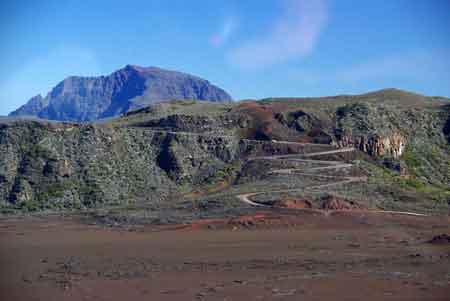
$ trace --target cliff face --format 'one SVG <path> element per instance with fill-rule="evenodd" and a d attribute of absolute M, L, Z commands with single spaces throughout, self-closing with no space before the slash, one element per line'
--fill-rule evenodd
<path fill-rule="evenodd" d="M 339 136 L 338 138 L 337 145 L 340 147 L 354 147 L 370 155 L 375 157 L 384 156 L 391 156 L 396 159 L 399 159 L 403 154 L 405 150 L 407 143 L 407 139 L 403 136 L 399 134 L 394 132 L 389 136 L 381 137 L 376 135 L 372 136 L 359 136 L 355 137 L 349 136 Z"/>
<path fill-rule="evenodd" d="M 445 123 L 443 128 L 443 132 L 446 136 L 450 144 L 450 105 L 446 107 L 446 112 L 447 110 L 448 117 Z"/>
<path fill-rule="evenodd" d="M 200 100 L 206 100 L 214 102 L 228 102 L 232 100 L 229 94 L 205 80 L 188 74 L 151 67 L 147 68 L 129 65 L 124 68 L 113 73 L 108 76 L 92 77 L 70 77 L 60 82 L 44 99 L 39 95 L 33 98 L 25 105 L 10 114 L 10 116 L 32 116 L 44 119 L 67 121 L 90 121 L 119 115 L 133 109 L 144 107 L 157 102 L 176 99 L 181 100 L 187 99 Z"/>
<path fill-rule="evenodd" d="M 398 127 L 401 116 L 404 112 L 398 111 L 394 108 L 389 106 L 376 106 L 365 103 L 357 103 L 355 104 L 347 105 L 340 107 L 336 111 L 336 126 L 334 130 L 337 145 L 342 146 L 352 146 L 374 157 L 385 156 L 390 156 L 398 160 L 403 154 L 408 142 L 409 129 Z"/>

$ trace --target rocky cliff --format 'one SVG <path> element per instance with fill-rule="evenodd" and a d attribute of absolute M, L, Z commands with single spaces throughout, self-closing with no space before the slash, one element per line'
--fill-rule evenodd
<path fill-rule="evenodd" d="M 206 100 L 214 102 L 227 102 L 232 100 L 229 94 L 205 80 L 194 76 L 178 72 L 152 67 L 147 68 L 129 65 L 107 76 L 93 77 L 70 77 L 64 80 L 51 90 L 45 98 L 39 95 L 32 98 L 23 106 L 9 115 L 12 116 L 32 116 L 50 120 L 73 121 L 89 121 L 116 116 L 133 109 L 144 107 L 157 102 L 176 99 L 181 100 L 189 99 L 196 100 Z"/>
<path fill-rule="evenodd" d="M 358 103 L 356 104 L 346 105 L 338 108 L 336 112 L 336 126 L 334 130 L 336 142 L 336 144 L 342 147 L 353 146 L 372 156 L 391 156 L 396 159 L 400 158 L 404 152 L 408 142 L 406 137 L 411 129 L 399 127 L 399 120 L 403 112 L 398 112 L 393 108 L 385 105 L 381 106 L 376 106 L 365 103 Z"/>
<path fill-rule="evenodd" d="M 370 155 L 375 157 L 386 156 L 391 156 L 396 159 L 400 158 L 404 152 L 406 145 L 407 141 L 405 137 L 395 132 L 388 136 L 382 137 L 376 135 L 367 137 L 368 136 L 360 136 L 356 137 L 346 136 L 339 136 L 339 139 L 336 144 L 340 147 L 355 147 L 360 150 Z"/>

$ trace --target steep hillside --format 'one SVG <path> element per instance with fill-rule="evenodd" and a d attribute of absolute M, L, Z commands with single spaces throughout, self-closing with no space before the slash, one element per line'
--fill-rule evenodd
<path fill-rule="evenodd" d="M 178 72 L 165 70 L 153 67 L 146 68 L 137 66 L 127 65 L 126 67 L 107 76 L 93 77 L 69 77 L 61 82 L 44 98 L 40 95 L 35 96 L 23 106 L 9 115 L 12 116 L 33 116 L 45 119 L 67 121 L 90 121 L 119 115 L 130 110 L 147 106 L 153 103 L 169 100 L 182 100 L 186 99 L 201 100 L 206 100 L 214 102 L 226 102 L 231 101 L 231 97 L 223 90 L 198 77 Z"/>
<path fill-rule="evenodd" d="M 6 208 L 24 208 L 32 210 L 47 208 L 88 208 L 117 205 L 149 206 L 153 208 L 185 206 L 242 206 L 236 195 L 266 191 L 276 204 L 282 198 L 307 198 L 312 204 L 316 198 L 328 197 L 324 193 L 347 198 L 349 202 L 361 207 L 388 209 L 405 209 L 447 213 L 450 203 L 450 106 L 448 99 L 427 97 L 393 89 L 353 96 L 342 96 L 311 99 L 269 99 L 236 103 L 217 103 L 198 101 L 176 101 L 160 103 L 127 113 L 120 118 L 89 124 L 82 124 L 8 119 L 0 120 L 0 201 Z M 312 186 L 343 175 L 350 179 L 368 179 L 362 182 L 351 181 L 345 185 L 334 185 L 327 189 L 309 193 L 298 191 L 300 187 Z M 282 162 L 271 155 L 323 153 L 320 160 L 331 160 L 329 167 L 313 168 L 322 161 L 294 160 Z M 294 170 L 304 165 L 305 170 L 324 170 L 315 177 L 273 173 L 273 170 Z M 269 192 L 297 190 L 293 196 Z M 255 157 L 261 156 L 261 160 L 249 160 Z M 345 153 L 333 152 L 341 148 Z"/>

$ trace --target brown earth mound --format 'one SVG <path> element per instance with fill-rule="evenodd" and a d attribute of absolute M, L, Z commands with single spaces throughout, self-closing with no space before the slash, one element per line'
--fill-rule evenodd
<path fill-rule="evenodd" d="M 338 198 L 335 196 L 331 196 L 331 195 L 326 197 L 322 200 L 321 209 L 326 210 L 348 210 L 363 209 L 363 207 L 359 204 L 353 201 Z"/>
<path fill-rule="evenodd" d="M 295 130 L 284 125 L 277 119 L 278 113 L 288 109 L 284 104 L 263 104 L 255 102 L 246 102 L 237 106 L 231 111 L 239 117 L 239 123 L 241 128 L 240 132 L 240 136 L 244 138 L 270 141 L 271 139 L 300 142 L 311 142 L 311 139 L 305 135 L 301 135 Z"/>
<path fill-rule="evenodd" d="M 230 219 L 228 223 L 228 225 L 250 227 L 262 222 L 266 217 L 266 215 L 262 214 L 256 214 L 254 215 L 246 215 L 235 218 Z"/>
<path fill-rule="evenodd" d="M 290 209 L 312 209 L 312 204 L 309 200 L 299 199 L 285 199 L 287 200 L 282 200 L 276 201 L 273 205 L 273 207 L 287 208 Z"/>

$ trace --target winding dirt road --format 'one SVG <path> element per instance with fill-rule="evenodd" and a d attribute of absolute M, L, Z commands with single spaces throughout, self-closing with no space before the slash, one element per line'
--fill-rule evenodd
<path fill-rule="evenodd" d="M 339 177 L 333 176 L 316 174 L 306 173 L 303 171 L 314 171 L 328 169 L 340 169 L 353 167 L 353 164 L 337 161 L 330 161 L 307 159 L 303 159 L 301 158 L 323 155 L 342 153 L 355 151 L 355 148 L 342 148 L 342 149 L 304 154 L 281 155 L 253 157 L 248 159 L 249 161 L 262 160 L 277 160 L 292 161 L 313 163 L 328 164 L 328 166 L 309 168 L 311 169 L 296 169 L 292 168 L 286 169 L 282 169 L 270 171 L 270 174 L 290 174 L 294 173 L 297 175 L 310 176 L 335 179 Z M 240 200 L 250 205 L 260 207 L 272 207 L 251 200 L 250 198 L 258 195 L 270 193 L 279 193 L 303 191 L 307 189 L 314 189 L 346 184 L 365 180 L 365 177 L 340 177 L 343 178 L 336 182 L 318 185 L 306 188 L 290 189 L 281 190 L 263 191 L 251 193 L 241 194 L 237 196 Z"/>
<path fill-rule="evenodd" d="M 336 176 L 316 174 L 311 172 L 316 171 L 335 170 L 346 169 L 354 167 L 354 164 L 341 161 L 332 161 L 308 159 L 303 159 L 317 156 L 353 152 L 357 149 L 350 147 L 345 148 L 341 148 L 329 151 L 316 152 L 304 154 L 293 154 L 285 155 L 263 156 L 248 158 L 248 161 L 263 160 L 279 160 L 301 162 L 326 165 L 324 166 L 306 168 L 291 168 L 272 170 L 268 174 L 288 174 L 306 176 L 334 179 L 334 182 L 312 186 L 304 188 L 260 191 L 256 192 L 241 194 L 237 195 L 237 198 L 246 204 L 257 207 L 265 207 L 270 208 L 271 206 L 254 201 L 250 198 L 260 195 L 271 193 L 299 192 L 308 190 L 319 189 L 334 186 L 343 185 L 356 182 L 363 182 L 367 181 L 367 177 L 363 176 L 358 177 L 346 176 Z M 371 213 L 377 213 L 394 214 L 416 216 L 426 216 L 428 215 L 418 213 L 397 211 L 370 210 Z M 327 214 L 328 213 L 321 210 L 309 209 L 301 209 L 321 212 Z M 369 210 L 358 210 L 360 209 L 352 211 L 364 212 Z M 281 141 L 276 141 L 276 143 L 284 143 Z M 333 210 L 336 212 L 345 210 Z M 296 142 L 288 142 L 291 144 Z"/>

